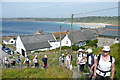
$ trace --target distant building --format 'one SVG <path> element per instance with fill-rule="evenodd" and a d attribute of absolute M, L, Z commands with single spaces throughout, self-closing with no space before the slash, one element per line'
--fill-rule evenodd
<path fill-rule="evenodd" d="M 95 35 L 92 31 L 88 29 L 85 29 L 83 30 L 71 31 L 62 39 L 61 44 L 63 46 L 69 46 L 70 47 L 72 43 L 73 46 L 73 44 L 80 47 L 81 46 L 87 45 L 86 44 L 87 39 L 88 40 L 92 40 L 95 39 Z"/>
<path fill-rule="evenodd" d="M 51 42 L 55 42 L 56 40 L 52 34 L 47 34 L 43 35 L 38 35 L 24 36 L 18 36 L 16 42 L 16 52 L 17 52 L 23 55 L 24 56 L 26 56 L 26 52 L 37 50 L 41 50 L 41 51 L 45 50 L 49 50 L 52 46 L 50 44 Z"/>
<path fill-rule="evenodd" d="M 98 38 L 98 42 L 97 46 L 100 47 L 107 46 L 111 46 L 112 44 L 119 43 L 120 41 L 120 37 L 119 32 L 120 34 L 120 27 L 119 29 L 120 26 L 118 25 L 108 25 L 104 28 L 106 29 L 102 31 L 98 34 L 97 40 Z"/>
<path fill-rule="evenodd" d="M 12 39 L 7 39 L 3 40 L 3 43 L 6 44 L 15 45 L 16 43 L 16 38 L 10 38 Z"/>

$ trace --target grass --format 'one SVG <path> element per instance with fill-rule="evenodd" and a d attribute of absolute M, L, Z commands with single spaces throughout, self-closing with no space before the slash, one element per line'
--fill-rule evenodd
<path fill-rule="evenodd" d="M 48 67 L 47 69 L 35 68 L 25 68 L 19 69 L 21 68 L 9 69 L 3 69 L 2 72 L 2 78 L 71 78 L 72 76 L 72 72 L 64 67 L 59 67 L 58 65 L 58 61 L 59 53 L 55 53 L 53 54 L 46 54 L 48 57 Z M 39 60 L 39 63 L 42 64 L 42 63 L 41 59 L 45 56 L 44 55 L 40 55 L 38 56 Z M 34 57 L 34 55 L 31 55 L 30 58 L 31 62 Z M 22 63 L 24 60 L 24 58 L 22 58 Z M 30 64 L 33 65 L 33 63 Z"/>
<path fill-rule="evenodd" d="M 50 51 L 49 55 L 48 53 L 47 55 L 47 51 L 46 54 L 48 57 L 48 69 L 32 68 L 27 68 L 19 69 L 21 68 L 13 69 L 3 69 L 2 71 L 3 75 L 2 73 L 2 78 L 72 78 L 72 72 L 66 68 L 62 67 L 59 67 L 58 64 L 58 59 L 60 54 L 58 50 L 57 51 L 56 50 Z M 120 77 L 120 67 L 119 69 L 120 63 L 120 52 L 119 54 L 120 50 L 119 52 L 120 42 L 119 44 L 115 44 L 111 46 L 111 50 L 110 55 L 114 57 L 116 61 L 115 62 L 115 78 L 119 79 Z M 94 54 L 99 55 L 97 54 L 102 54 L 102 48 L 91 47 L 93 50 Z M 73 66 L 76 66 L 76 59 L 77 53 L 76 51 L 73 51 L 69 53 L 72 54 L 73 58 L 73 63 L 72 61 Z M 44 54 L 39 53 L 38 55 L 39 63 L 42 64 L 42 61 L 41 60 L 44 56 Z M 34 59 L 34 54 L 31 54 L 29 55 L 32 62 L 33 57 Z M 86 49 L 90 48 L 90 46 L 85 46 L 85 50 Z M 84 72 L 88 72 L 86 68 Z M 22 58 L 22 63 L 24 60 L 24 58 Z M 64 51 L 63 53 L 65 54 L 65 50 L 62 51 Z M 30 64 L 33 65 L 33 63 Z"/>
<path fill-rule="evenodd" d="M 56 66 L 52 67 L 51 67 L 47 69 L 34 68 L 30 68 L 20 69 L 21 68 L 13 69 L 7 69 L 9 70 L 3 69 L 3 73 L 2 78 L 71 78 L 72 73 L 67 69 L 62 67 Z"/>

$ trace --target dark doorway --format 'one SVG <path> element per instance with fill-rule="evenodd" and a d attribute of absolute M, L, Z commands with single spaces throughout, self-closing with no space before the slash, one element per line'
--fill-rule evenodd
<path fill-rule="evenodd" d="M 21 48 L 22 54 L 25 58 L 25 51 L 22 49 Z"/>

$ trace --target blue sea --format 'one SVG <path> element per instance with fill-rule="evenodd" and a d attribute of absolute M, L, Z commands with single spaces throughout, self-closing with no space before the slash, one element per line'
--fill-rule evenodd
<path fill-rule="evenodd" d="M 2 36 L 7 36 L 22 35 L 31 35 L 37 32 L 37 31 L 41 31 L 49 33 L 60 32 L 60 24 L 62 27 L 62 31 L 66 31 L 71 29 L 70 24 L 65 23 L 51 22 L 27 22 L 13 21 L 2 21 Z M 81 26 L 73 24 L 73 30 L 81 29 L 80 28 Z"/>

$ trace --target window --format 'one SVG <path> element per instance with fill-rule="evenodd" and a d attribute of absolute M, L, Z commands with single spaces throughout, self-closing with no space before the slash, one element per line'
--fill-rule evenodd
<path fill-rule="evenodd" d="M 10 42 L 13 43 L 13 41 Z"/>
<path fill-rule="evenodd" d="M 68 41 L 66 41 L 66 44 L 68 44 Z"/>

